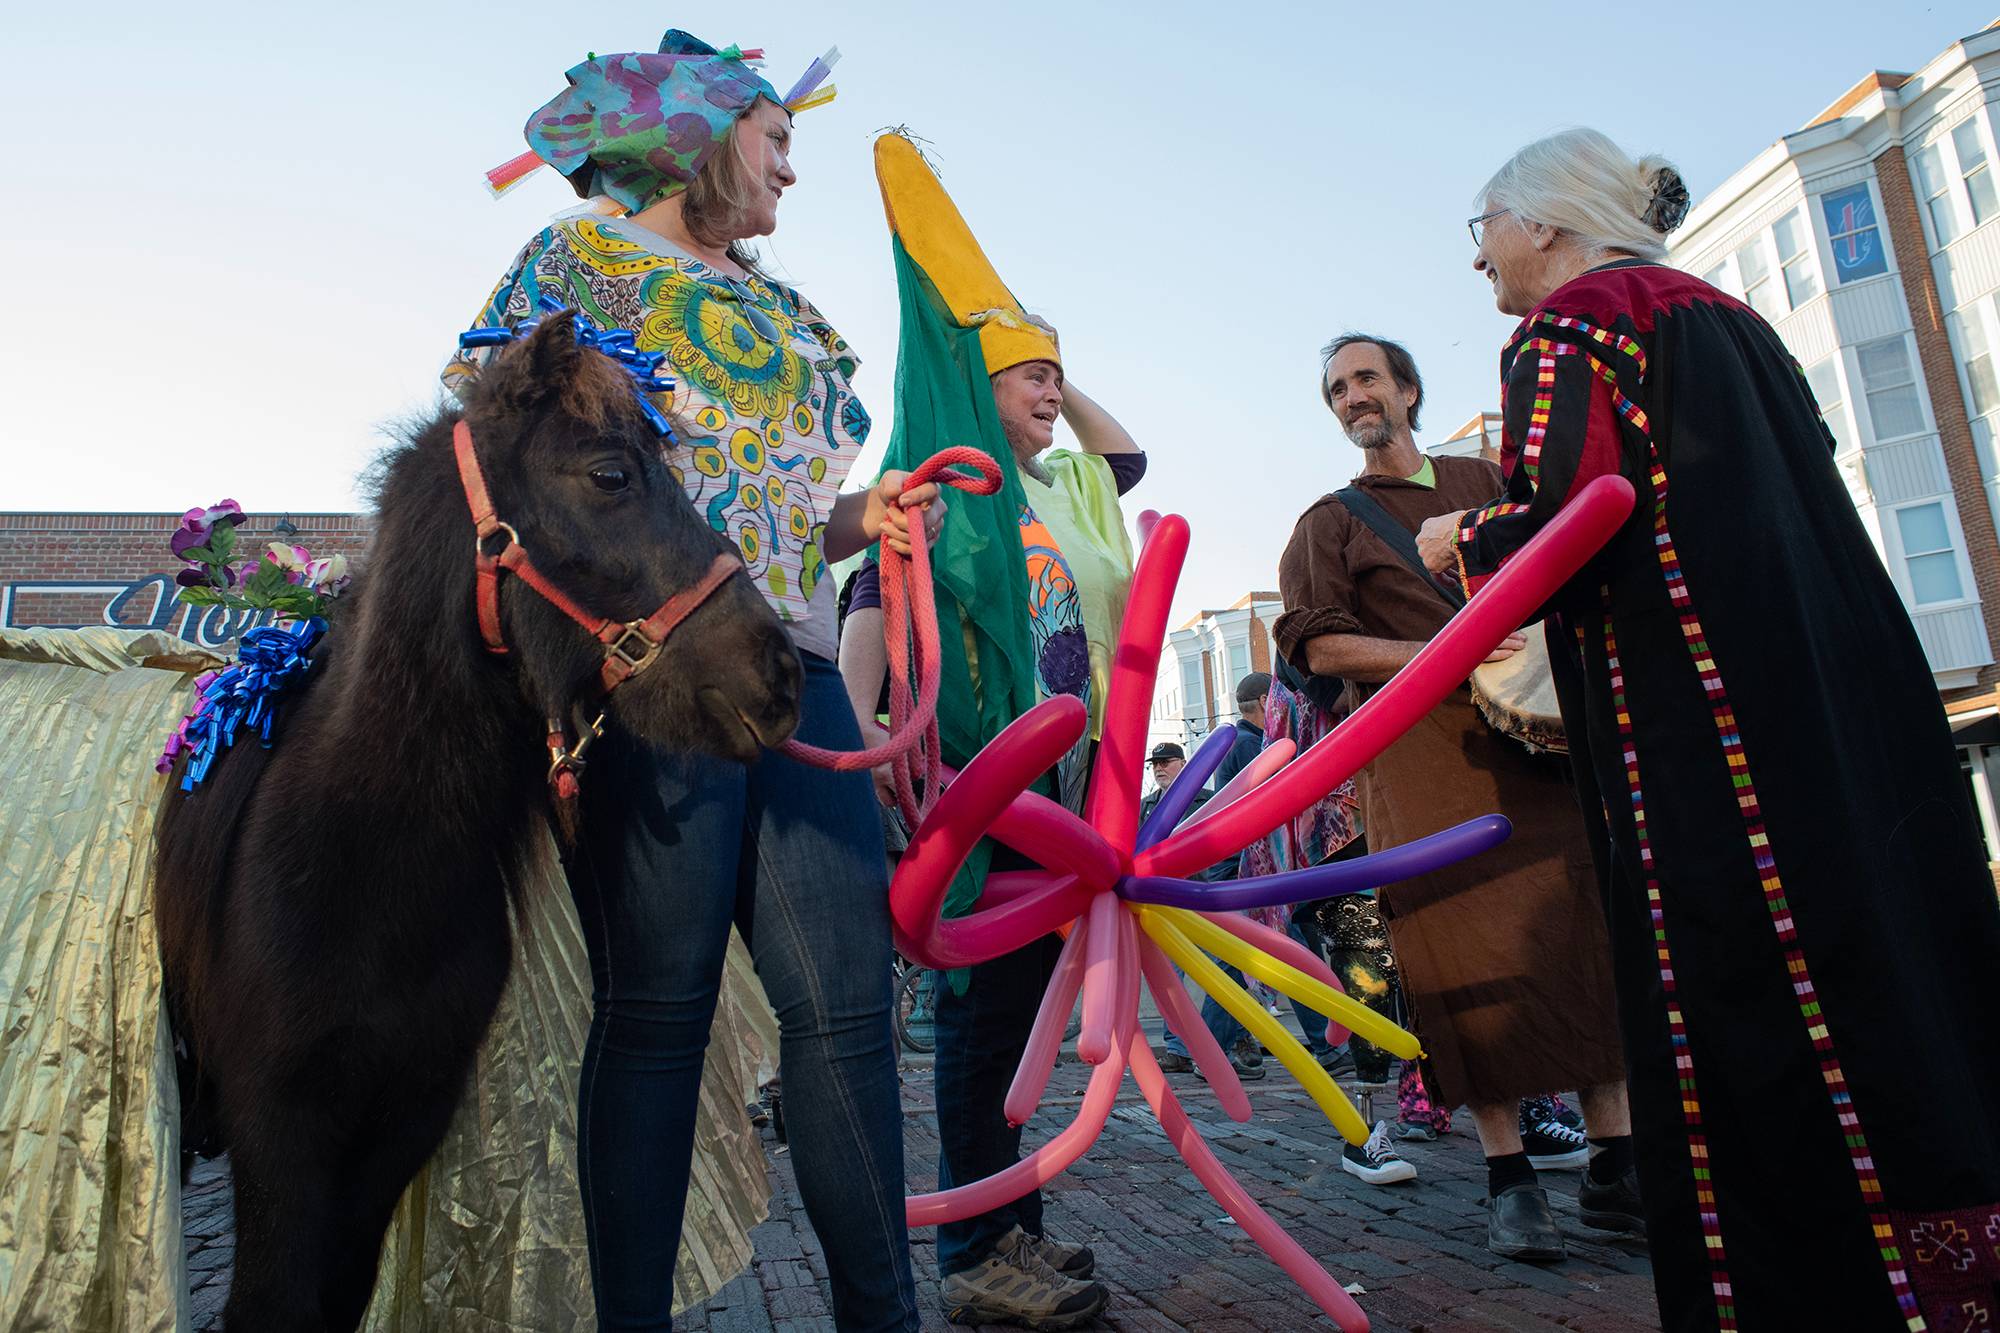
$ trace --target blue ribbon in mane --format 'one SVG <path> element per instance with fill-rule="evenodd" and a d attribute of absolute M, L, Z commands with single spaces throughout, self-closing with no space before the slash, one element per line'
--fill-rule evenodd
<path fill-rule="evenodd" d="M 659 367 L 665 356 L 664 352 L 645 353 L 637 348 L 633 334 L 623 329 L 600 330 L 581 310 L 574 311 L 573 327 L 577 345 L 610 357 L 626 371 L 634 382 L 636 399 L 649 424 L 670 442 L 677 442 L 669 421 L 650 398 L 652 394 L 670 391 L 674 382 L 661 374 Z M 466 349 L 501 346 L 531 335 L 541 322 L 541 316 L 510 326 L 473 328 L 459 335 L 459 346 Z M 543 316 L 559 314 L 568 308 L 554 294 L 542 293 L 538 303 Z"/>
<path fill-rule="evenodd" d="M 252 628 L 243 637 L 236 662 L 207 680 L 201 687 L 195 709 L 185 724 L 184 743 L 189 756 L 180 785 L 188 793 L 204 780 L 219 753 L 234 744 L 240 731 L 254 732 L 265 747 L 271 746 L 279 702 L 305 675 L 312 664 L 306 653 L 328 628 L 325 618 L 313 617 L 293 625 L 269 625 Z"/>

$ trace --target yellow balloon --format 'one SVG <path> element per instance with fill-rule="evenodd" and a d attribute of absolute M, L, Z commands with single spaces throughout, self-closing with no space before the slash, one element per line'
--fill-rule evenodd
<path fill-rule="evenodd" d="M 1184 908 L 1162 908 L 1172 916 L 1173 924 L 1197 946 L 1313 1009 L 1337 1020 L 1365 1039 L 1400 1058 L 1415 1059 L 1422 1055 L 1419 1039 L 1376 1012 Z"/>
<path fill-rule="evenodd" d="M 1252 1034 L 1294 1075 L 1343 1137 L 1357 1146 L 1366 1143 L 1370 1130 L 1356 1108 L 1328 1074 L 1288 1031 L 1259 1003 L 1238 986 L 1183 935 L 1162 909 L 1148 905 L 1136 906 L 1140 924 L 1178 966 Z"/>

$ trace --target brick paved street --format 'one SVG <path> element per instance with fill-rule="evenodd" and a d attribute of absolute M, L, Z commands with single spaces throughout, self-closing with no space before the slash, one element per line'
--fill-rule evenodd
<path fill-rule="evenodd" d="M 1173 1075 L 1174 1087 L 1222 1160 L 1287 1229 L 1343 1283 L 1359 1284 L 1358 1301 L 1381 1333 L 1458 1333 L 1565 1328 L 1611 1333 L 1658 1329 L 1648 1258 L 1641 1240 L 1590 1231 L 1576 1217 L 1577 1172 L 1542 1173 L 1565 1233 L 1571 1257 L 1554 1267 L 1500 1261 L 1484 1248 L 1484 1167 L 1467 1118 L 1439 1143 L 1403 1145 L 1421 1175 L 1414 1184 L 1372 1188 L 1339 1170 L 1338 1138 L 1308 1096 L 1271 1060 L 1271 1077 L 1249 1086 L 1254 1116 L 1246 1126 L 1229 1122 L 1197 1075 Z M 1101 1327 L 1123 1330 L 1199 1329 L 1205 1333 L 1333 1327 L 1213 1203 L 1172 1151 L 1129 1079 L 1106 1132 L 1086 1157 L 1050 1187 L 1047 1221 L 1051 1235 L 1092 1244 L 1113 1300 Z M 798 1200 L 789 1155 L 765 1130 L 775 1185 L 772 1217 L 753 1234 L 758 1258 L 751 1270 L 677 1321 L 677 1327 L 721 1333 L 798 1333 L 829 1328 L 824 1262 Z M 217 1329 L 230 1252 L 227 1175 L 220 1163 L 201 1163 L 184 1200 L 196 1329 Z M 904 1072 L 906 1140 L 913 1186 L 934 1184 L 937 1145 L 928 1067 L 912 1063 Z M 1085 1068 L 1068 1058 L 1058 1068 L 1029 1142 L 1040 1142 L 1080 1100 Z M 942 1329 L 932 1231 L 912 1233 L 925 1329 Z M 1377 1112 L 1393 1117 L 1393 1098 L 1383 1098 Z"/>

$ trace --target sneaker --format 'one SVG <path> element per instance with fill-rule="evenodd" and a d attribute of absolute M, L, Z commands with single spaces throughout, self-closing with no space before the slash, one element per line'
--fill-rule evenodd
<path fill-rule="evenodd" d="M 1566 1257 L 1565 1247 L 1545 1192 L 1539 1184 L 1523 1182 L 1504 1189 L 1489 1202 L 1488 1249 L 1500 1257 L 1528 1262 L 1556 1262 Z"/>
<path fill-rule="evenodd" d="M 1408 1121 L 1399 1123 L 1398 1138 L 1403 1141 L 1418 1142 L 1435 1142 L 1440 1138 L 1437 1130 L 1430 1124 L 1417 1121 Z"/>
<path fill-rule="evenodd" d="M 1171 1050 L 1162 1050 L 1157 1056 L 1157 1062 L 1161 1070 L 1168 1073 L 1186 1073 L 1194 1070 L 1194 1065 L 1190 1057 L 1183 1053 Z"/>
<path fill-rule="evenodd" d="M 1108 1291 L 1100 1284 L 1067 1277 L 1053 1269 L 1037 1252 L 1033 1238 L 1017 1225 L 1002 1237 L 994 1253 L 976 1267 L 946 1276 L 941 1285 L 941 1297 L 949 1323 L 1017 1323 L 1036 1330 L 1067 1330 L 1093 1319 L 1108 1302 Z"/>
<path fill-rule="evenodd" d="M 1523 1102 L 1521 1136 L 1530 1164 L 1538 1169 L 1579 1169 L 1587 1164 L 1589 1157 L 1588 1143 L 1584 1134 L 1566 1125 L 1546 1112 L 1546 1104 L 1538 1108 L 1534 1102 Z"/>
<path fill-rule="evenodd" d="M 1232 1062 L 1240 1069 L 1246 1066 L 1254 1068 L 1263 1066 L 1263 1055 L 1259 1046 L 1247 1038 L 1236 1043 L 1231 1053 Z"/>
<path fill-rule="evenodd" d="M 1345 1048 L 1329 1048 L 1316 1054 L 1317 1062 L 1329 1075 L 1337 1079 L 1355 1077 L 1355 1065 L 1352 1055 Z"/>
<path fill-rule="evenodd" d="M 1357 1147 L 1349 1143 L 1343 1147 L 1341 1164 L 1344 1171 L 1370 1184 L 1385 1185 L 1414 1180 L 1417 1175 L 1416 1167 L 1399 1156 L 1390 1142 L 1386 1121 L 1379 1121 L 1365 1144 Z"/>
<path fill-rule="evenodd" d="M 1231 1053 L 1230 1063 L 1240 1082 L 1258 1081 L 1266 1077 L 1268 1072 L 1260 1060 L 1255 1063 L 1247 1063 L 1240 1053 Z M 1201 1075 L 1206 1080 L 1206 1073 Z"/>
<path fill-rule="evenodd" d="M 1045 1263 L 1062 1275 L 1074 1279 L 1088 1279 L 1094 1275 L 1095 1263 L 1093 1252 L 1085 1246 L 1060 1243 L 1043 1236 L 1035 1236 L 1030 1234 L 1027 1242 Z"/>
<path fill-rule="evenodd" d="M 1578 1196 L 1582 1222 L 1595 1229 L 1645 1234 L 1646 1228 L 1635 1169 L 1629 1167 L 1615 1182 L 1601 1184 L 1587 1168 Z"/>

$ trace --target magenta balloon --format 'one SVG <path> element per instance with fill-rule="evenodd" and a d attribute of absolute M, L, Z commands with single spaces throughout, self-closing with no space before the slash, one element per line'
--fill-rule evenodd
<path fill-rule="evenodd" d="M 1083 978 L 1085 953 L 1082 945 L 1089 931 L 1086 924 L 1073 931 L 1061 950 L 1004 1103 L 1004 1113 L 1011 1126 L 1026 1124 L 1038 1107 L 1054 1065 Z"/>
<path fill-rule="evenodd" d="M 1281 738 L 1267 743 L 1257 757 L 1242 769 L 1198 810 L 1180 826 L 1188 827 L 1214 816 L 1255 788 L 1290 761 L 1296 751 L 1296 743 L 1290 738 Z"/>
<path fill-rule="evenodd" d="M 1479 590 L 1469 602 L 1394 678 L 1334 730 L 1268 782 L 1214 818 L 1178 832 L 1134 857 L 1134 871 L 1149 875 L 1184 876 L 1232 855 L 1329 793 L 1394 742 L 1449 695 L 1506 635 L 1518 629 L 1601 548 L 1631 513 L 1634 491 L 1623 477 L 1609 476 L 1593 480 Z"/>
<path fill-rule="evenodd" d="M 1233 912 L 1205 913 L 1203 918 L 1344 995 L 1345 985 L 1320 956 L 1286 935 Z M 1325 1038 L 1329 1045 L 1337 1046 L 1346 1041 L 1351 1034 L 1345 1026 L 1330 1018 Z"/>
<path fill-rule="evenodd" d="M 1138 940 L 1143 974 L 1157 1007 L 1172 1031 L 1181 1037 L 1189 1055 L 1217 1097 L 1222 1110 L 1237 1122 L 1247 1121 L 1251 1113 L 1250 1103 L 1236 1072 L 1184 988 L 1168 957 L 1149 937 Z"/>
<path fill-rule="evenodd" d="M 960 964 L 938 962 L 927 944 L 939 930 L 938 916 L 951 880 L 974 844 L 1011 800 L 1073 745 L 1088 724 L 1087 710 L 1079 699 L 1063 696 L 1042 701 L 1008 726 L 969 763 L 963 773 L 941 793 L 935 807 L 913 835 L 889 890 L 892 918 L 901 938 L 914 947 L 904 951 L 929 966 L 948 967 Z M 1041 933 L 1063 923 L 1055 919 Z"/>
<path fill-rule="evenodd" d="M 1095 888 L 1108 889 L 1124 870 L 1119 857 L 1087 823 L 1055 801 L 1032 791 L 1023 791 L 1002 811 L 988 831 L 993 837 L 1051 869 L 1071 872 Z"/>
<path fill-rule="evenodd" d="M 1325 863 L 1303 869 L 1215 883 L 1204 883 L 1169 877 L 1134 874 L 1119 881 L 1115 892 L 1128 901 L 1219 912 L 1285 905 L 1362 892 L 1432 872 L 1498 845 L 1511 835 L 1512 825 L 1503 815 L 1482 816 L 1412 842 L 1350 860 Z"/>
<path fill-rule="evenodd" d="M 1189 544 L 1189 524 L 1177 514 L 1160 518 L 1145 541 L 1134 572 L 1114 658 L 1102 722 L 1101 739 L 1087 798 L 1085 817 L 1112 848 L 1131 849 L 1138 822 L 1140 777 L 1144 764 L 1144 740 L 1171 601 Z"/>
<path fill-rule="evenodd" d="M 1043 888 L 993 908 L 976 911 L 965 917 L 938 922 L 929 936 L 921 940 L 907 938 L 898 927 L 894 932 L 898 949 L 908 957 L 936 970 L 968 966 L 1010 953 L 1080 917 L 1100 893 L 1070 876 L 1061 876 Z"/>
<path fill-rule="evenodd" d="M 1366 1333 L 1370 1326 L 1366 1316 L 1342 1286 L 1258 1205 L 1216 1158 L 1177 1101 L 1144 1038 L 1135 1038 L 1128 1050 L 1133 1075 L 1166 1134 L 1192 1172 L 1253 1241 L 1271 1257 L 1345 1333 Z"/>
<path fill-rule="evenodd" d="M 1185 765 L 1139 828 L 1136 838 L 1136 848 L 1143 849 L 1151 846 L 1178 826 L 1202 789 L 1227 756 L 1235 744 L 1236 730 L 1232 725 L 1229 729 L 1213 731 L 1203 742 L 1192 759 Z"/>

